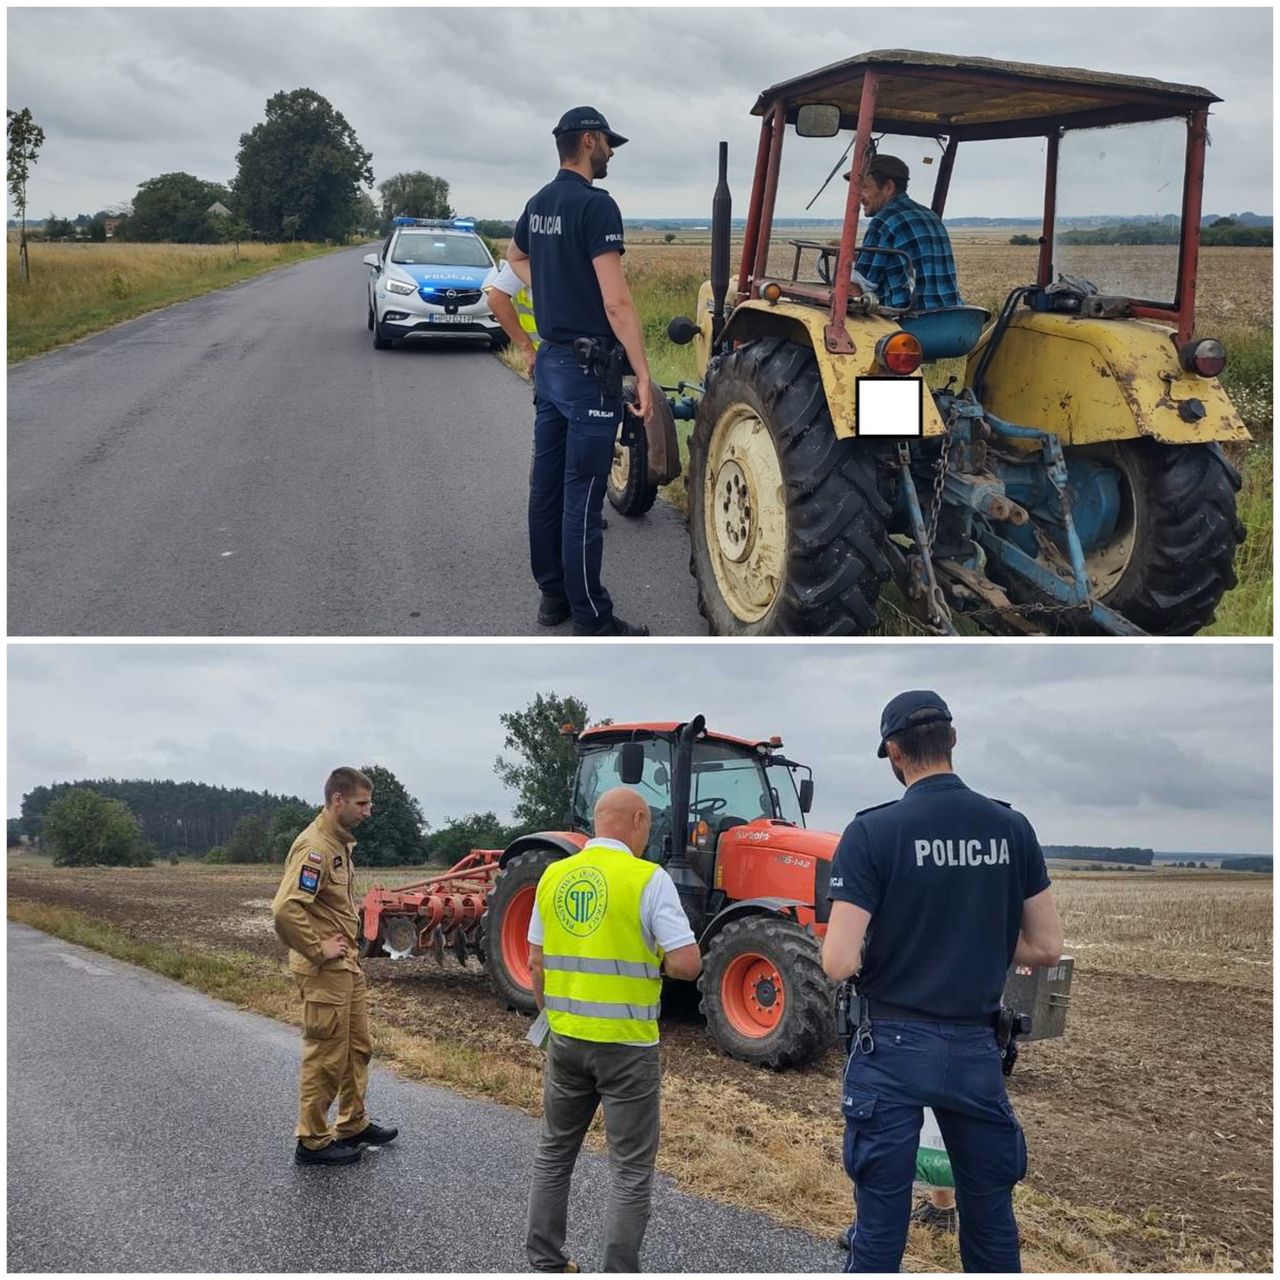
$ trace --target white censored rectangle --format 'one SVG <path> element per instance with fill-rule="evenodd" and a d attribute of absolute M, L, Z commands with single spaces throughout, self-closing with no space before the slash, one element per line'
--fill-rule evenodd
<path fill-rule="evenodd" d="M 924 383 L 922 379 L 891 377 L 863 376 L 856 379 L 856 423 L 858 436 L 917 438 L 923 436 L 923 409 Z"/>

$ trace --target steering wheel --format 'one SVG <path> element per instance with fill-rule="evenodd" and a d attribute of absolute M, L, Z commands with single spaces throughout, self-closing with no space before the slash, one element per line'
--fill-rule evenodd
<path fill-rule="evenodd" d="M 714 814 L 723 810 L 727 807 L 727 800 L 723 797 L 715 797 L 690 806 L 696 820 L 704 820 Z"/>

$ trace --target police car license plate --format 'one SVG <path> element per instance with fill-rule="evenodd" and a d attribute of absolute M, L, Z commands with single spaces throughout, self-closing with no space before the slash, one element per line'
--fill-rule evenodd
<path fill-rule="evenodd" d="M 442 314 L 440 315 L 434 315 L 429 317 L 430 322 L 436 324 L 451 324 L 472 323 L 473 317 L 459 314 Z"/>

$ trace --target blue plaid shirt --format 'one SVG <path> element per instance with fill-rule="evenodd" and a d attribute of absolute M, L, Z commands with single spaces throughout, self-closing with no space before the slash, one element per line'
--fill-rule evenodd
<path fill-rule="evenodd" d="M 961 301 L 956 282 L 956 272 L 949 237 L 941 220 L 932 210 L 899 192 L 868 222 L 854 266 L 885 306 L 922 311 L 959 305 Z M 911 290 L 908 265 L 900 255 L 869 252 L 881 246 L 907 252 L 915 269 L 915 290 Z"/>

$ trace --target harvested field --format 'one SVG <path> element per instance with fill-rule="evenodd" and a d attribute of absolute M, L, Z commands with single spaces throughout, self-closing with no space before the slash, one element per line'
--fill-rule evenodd
<path fill-rule="evenodd" d="M 1270 1270 L 1272 1217 L 1271 878 L 1225 873 L 1055 873 L 1071 951 L 1078 961 L 1068 1038 L 1026 1047 L 1009 1087 L 1028 1132 L 1030 1176 L 1017 1197 L 1027 1270 Z M 707 1038 L 685 990 L 671 990 L 663 1030 L 666 1093 L 662 1166 L 689 1190 L 760 1209 L 786 1222 L 834 1233 L 850 1210 L 850 1189 L 839 1164 L 838 1053 L 806 1072 L 769 1073 L 721 1057 Z M 278 872 L 272 868 L 159 867 L 145 870 L 61 870 L 30 860 L 11 866 L 8 883 L 12 911 L 32 902 L 86 912 L 141 939 L 283 959 L 268 914 Z M 388 1051 L 408 1045 L 467 1064 L 476 1088 L 519 1105 L 532 1105 L 540 1055 L 523 1041 L 526 1019 L 500 1006 L 474 961 L 464 969 L 452 960 L 367 961 L 374 1013 Z M 907 1263 L 911 1270 L 956 1269 L 954 1244 L 913 1231 Z M 383 871 L 378 877 L 392 884 L 414 876 Z M 448 1081 L 466 1089 L 470 1078 L 454 1070 Z"/>
<path fill-rule="evenodd" d="M 1197 290 L 1197 319 L 1203 332 L 1226 326 L 1272 326 L 1272 249 L 1212 247 L 1200 251 Z M 994 310 L 1015 286 L 1035 279 L 1038 248 L 954 237 L 953 243 L 959 286 L 965 300 Z M 709 275 L 710 242 L 696 244 L 679 241 L 669 245 L 630 240 L 626 256 L 628 273 L 653 272 L 676 276 Z M 1075 261 L 1095 263 L 1106 274 L 1168 261 L 1168 248 L 1157 246 L 1100 246 L 1073 248 Z M 789 279 L 795 251 L 786 244 L 788 238 L 832 239 L 838 232 L 834 229 L 829 234 L 806 231 L 802 237 L 783 232 L 775 235 L 770 258 L 770 270 Z M 740 259 L 740 243 L 736 241 L 731 252 L 731 279 L 736 277 Z"/>

